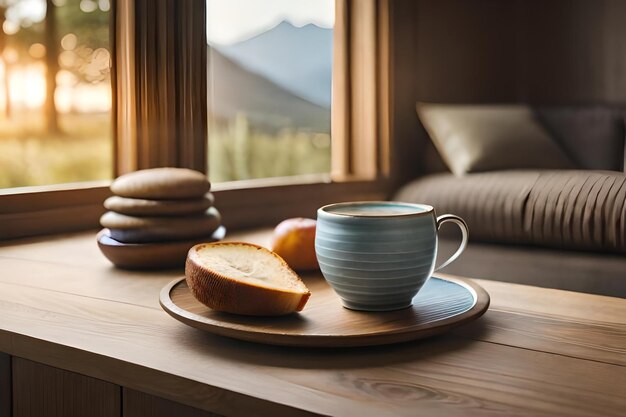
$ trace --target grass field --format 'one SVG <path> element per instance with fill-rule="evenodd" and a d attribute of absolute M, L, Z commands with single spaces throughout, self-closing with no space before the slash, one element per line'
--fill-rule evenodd
<path fill-rule="evenodd" d="M 110 116 L 106 114 L 60 115 L 61 135 L 46 135 L 42 118 L 34 115 L 25 115 L 10 121 L 0 119 L 0 188 L 31 186 L 109 179 L 113 176 L 113 145 Z M 330 172 L 330 136 L 325 133 L 318 133 L 286 128 L 272 134 L 250 128 L 245 117 L 239 117 L 227 124 L 209 131 L 209 178 L 213 182 Z"/>
<path fill-rule="evenodd" d="M 331 157 L 330 152 L 330 136 L 326 133 L 319 133 L 291 128 L 285 128 L 273 133 L 267 133 L 249 126 L 248 122 L 244 116 L 240 115 L 226 125 L 211 126 L 209 132 L 209 178 L 214 182 L 232 181 L 248 179 L 288 176 L 330 172 Z"/>
<path fill-rule="evenodd" d="M 36 114 L 21 114 L 12 120 L 0 119 L 0 188 L 29 186 L 108 179 L 112 177 L 113 169 L 112 158 L 113 146 L 110 115 L 106 114 L 69 115 L 61 114 L 59 121 L 62 133 L 57 135 L 46 135 L 41 116 Z"/>

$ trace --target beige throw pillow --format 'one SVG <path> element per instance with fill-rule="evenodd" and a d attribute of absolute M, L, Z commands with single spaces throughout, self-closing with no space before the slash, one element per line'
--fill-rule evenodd
<path fill-rule="evenodd" d="M 575 167 L 572 161 L 558 146 L 543 127 L 537 122 L 531 109 L 523 105 L 454 105 L 417 103 L 417 114 L 437 149 L 452 172 L 457 175 L 475 172 L 512 169 L 570 169 Z"/>

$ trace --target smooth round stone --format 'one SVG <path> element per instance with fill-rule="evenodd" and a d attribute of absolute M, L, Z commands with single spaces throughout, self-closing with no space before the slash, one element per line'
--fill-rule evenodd
<path fill-rule="evenodd" d="M 188 214 L 199 214 L 203 213 L 214 204 L 214 199 L 213 194 L 207 193 L 204 197 L 199 199 L 179 200 L 155 200 L 139 199 L 114 196 L 107 198 L 104 203 L 104 207 L 112 211 L 123 214 L 133 216 L 178 216 Z"/>
<path fill-rule="evenodd" d="M 109 229 L 111 238 L 123 243 L 136 243 L 169 241 L 187 239 L 211 234 L 220 226 L 221 220 L 220 213 L 212 206 L 203 215 L 183 217 L 139 217 L 129 216 L 113 212 L 107 212 L 101 217 L 100 222 L 102 226 Z"/>
<path fill-rule="evenodd" d="M 167 200 L 184 199 L 194 199 L 202 198 L 210 189 L 210 183 L 205 175 L 200 172 L 188 169 L 180 168 L 156 168 L 137 171 L 123 175 L 114 180 L 110 188 L 115 195 L 123 197 L 141 199 Z"/>

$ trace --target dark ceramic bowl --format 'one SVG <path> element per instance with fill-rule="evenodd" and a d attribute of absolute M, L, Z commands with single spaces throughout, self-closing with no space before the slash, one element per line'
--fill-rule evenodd
<path fill-rule="evenodd" d="M 170 268 L 183 267 L 186 259 L 187 253 L 191 247 L 197 244 L 218 241 L 224 238 L 227 230 L 221 225 L 211 236 L 194 238 L 190 240 L 147 243 L 123 243 L 111 238 L 109 229 L 103 229 L 98 233 L 97 238 L 98 246 L 107 259 L 113 263 L 116 267 L 127 269 L 166 269 Z"/>

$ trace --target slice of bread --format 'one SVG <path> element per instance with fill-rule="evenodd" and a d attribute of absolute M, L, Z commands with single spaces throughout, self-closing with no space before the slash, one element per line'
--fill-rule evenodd
<path fill-rule="evenodd" d="M 185 272 L 187 283 L 193 295 L 201 302 L 214 310 L 244 315 L 267 316 L 285 315 L 303 309 L 310 295 L 310 291 L 285 261 L 276 254 L 260 246 L 237 242 L 217 242 L 197 245 L 190 249 L 187 258 Z"/>

